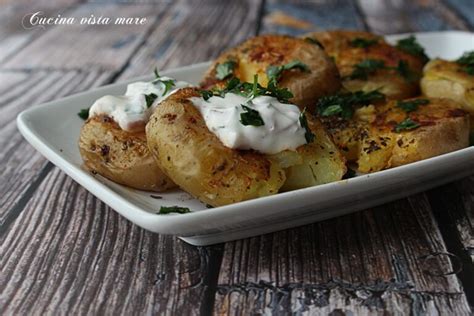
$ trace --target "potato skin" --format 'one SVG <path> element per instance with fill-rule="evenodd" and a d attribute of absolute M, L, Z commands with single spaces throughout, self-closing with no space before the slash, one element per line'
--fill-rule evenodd
<path fill-rule="evenodd" d="M 474 76 L 463 71 L 461 66 L 455 62 L 438 59 L 434 59 L 426 64 L 423 71 L 423 77 L 421 81 L 421 88 L 424 95 L 435 98 L 446 98 L 451 99 L 459 103 L 471 116 L 471 133 L 474 133 Z"/>
<path fill-rule="evenodd" d="M 421 58 L 408 54 L 385 42 L 383 38 L 371 33 L 358 31 L 336 30 L 310 33 L 302 36 L 316 39 L 323 45 L 325 50 L 329 56 L 333 57 L 342 78 L 342 85 L 346 90 L 354 92 L 360 90 L 368 92 L 378 89 L 389 98 L 394 99 L 402 99 L 412 97 L 419 94 L 419 80 L 421 76 L 423 65 L 423 61 Z M 410 81 L 401 76 L 396 69 L 379 69 L 366 80 L 349 78 L 353 71 L 355 65 L 366 59 L 373 59 L 385 61 L 385 66 L 392 68 L 397 67 L 400 61 L 405 61 L 408 65 L 413 77 Z M 351 41 L 357 38 L 372 40 L 376 40 L 378 42 L 365 48 L 351 46 Z"/>
<path fill-rule="evenodd" d="M 148 145 L 160 168 L 181 188 L 202 201 L 213 206 L 219 206 L 268 195 L 276 194 L 286 179 L 284 170 L 276 163 L 263 155 L 250 151 L 233 150 L 224 146 L 217 137 L 209 131 L 199 111 L 188 98 L 200 95 L 197 89 L 190 88 L 180 90 L 162 102 L 152 115 L 146 127 Z"/>
<path fill-rule="evenodd" d="M 312 108 L 316 100 L 322 96 L 332 94 L 339 90 L 341 86 L 338 72 L 334 63 L 320 47 L 298 38 L 280 35 L 263 35 L 252 38 L 220 55 L 210 67 L 202 79 L 201 86 L 206 89 L 216 86 L 222 86 L 224 82 L 216 78 L 216 66 L 229 60 L 237 61 L 237 66 L 234 75 L 242 81 L 253 82 L 254 73 L 259 75 L 259 84 L 266 87 L 268 83 L 266 69 L 272 65 L 276 66 L 283 65 L 296 60 L 300 61 L 309 67 L 310 72 L 303 72 L 299 70 L 290 70 L 284 71 L 277 86 L 287 88 L 295 95 L 289 102 L 302 108 L 307 107 Z"/>
<path fill-rule="evenodd" d="M 214 133 L 209 131 L 199 111 L 188 98 L 201 96 L 196 88 L 186 88 L 179 91 L 161 103 L 155 111 L 146 127 L 147 143 L 161 169 L 181 188 L 204 202 L 213 206 L 219 206 L 274 194 L 281 190 L 290 190 L 340 180 L 345 172 L 345 160 L 339 153 L 319 122 L 314 120 L 308 115 L 308 125 L 316 136 L 316 142 L 301 146 L 295 151 L 287 151 L 274 155 L 266 155 L 250 150 L 236 150 L 225 147 Z"/>
<path fill-rule="evenodd" d="M 106 116 L 97 116 L 88 119 L 82 127 L 79 142 L 80 153 L 83 159 L 85 167 L 92 172 L 97 173 L 117 183 L 125 185 L 136 189 L 148 191 L 163 191 L 177 186 L 158 168 L 148 148 L 146 142 L 146 137 L 144 132 L 128 132 L 123 130 L 110 118 Z"/>
<path fill-rule="evenodd" d="M 430 104 L 418 106 L 418 110 L 408 113 L 396 106 L 396 101 L 391 101 L 382 106 L 372 107 L 372 118 L 368 115 L 363 119 L 356 117 L 346 123 L 339 121 L 325 119 L 324 122 L 335 141 L 348 160 L 357 162 L 359 172 L 368 173 L 402 165 L 436 156 L 467 147 L 469 142 L 469 115 L 461 109 L 459 104 L 447 99 L 430 98 Z M 394 131 L 395 126 L 407 117 L 420 124 L 418 128 L 412 130 Z"/>

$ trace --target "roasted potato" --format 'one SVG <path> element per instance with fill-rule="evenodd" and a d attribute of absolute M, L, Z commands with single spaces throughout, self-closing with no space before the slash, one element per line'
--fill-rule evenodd
<path fill-rule="evenodd" d="M 302 37 L 317 40 L 334 60 L 341 75 L 343 87 L 347 90 L 353 92 L 362 90 L 366 92 L 378 90 L 389 98 L 394 99 L 401 99 L 416 96 L 419 92 L 419 80 L 421 76 L 424 60 L 419 57 L 411 55 L 386 43 L 382 37 L 367 32 L 339 30 L 316 32 L 307 34 Z"/>
<path fill-rule="evenodd" d="M 457 150 L 468 146 L 469 138 L 469 118 L 468 113 L 461 109 L 459 104 L 447 99 L 429 98 L 431 99 L 422 99 L 424 104 L 408 112 L 400 107 L 398 101 L 390 101 L 384 105 L 375 107 L 371 106 L 360 108 L 351 120 L 344 120 L 336 118 L 323 118 L 323 121 L 337 144 L 348 160 L 357 162 L 359 171 L 365 173 L 377 171 L 388 168 L 402 165 Z M 403 102 L 406 102 L 420 99 L 410 99 Z"/>
<path fill-rule="evenodd" d="M 313 107 L 315 102 L 319 97 L 336 92 L 340 87 L 340 78 L 336 67 L 333 62 L 320 47 L 302 39 L 279 35 L 263 35 L 252 38 L 220 55 L 207 71 L 201 83 L 202 88 L 209 89 L 215 86 L 222 86 L 229 77 L 224 77 L 218 70 L 219 66 L 231 62 L 233 67 L 231 75 L 245 82 L 252 82 L 255 74 L 257 74 L 259 84 L 266 87 L 268 83 L 267 70 L 270 66 L 281 66 L 295 61 L 299 61 L 308 67 L 308 72 L 297 69 L 284 70 L 278 81 L 278 87 L 287 88 L 295 95 L 290 102 L 301 107 Z"/>
<path fill-rule="evenodd" d="M 113 181 L 136 189 L 150 191 L 163 191 L 176 186 L 158 167 L 148 149 L 146 142 L 145 132 L 128 132 L 121 129 L 113 120 L 106 116 L 95 116 L 88 119 L 83 126 L 80 134 L 79 145 L 80 153 L 83 159 L 85 167 L 92 172 L 97 173 Z"/>
<path fill-rule="evenodd" d="M 339 180 L 345 172 L 345 161 L 327 135 L 321 125 L 309 118 L 308 123 L 310 128 L 316 136 L 316 143 L 301 146 L 295 151 L 287 151 L 274 155 L 266 155 L 250 150 L 235 150 L 224 146 L 216 135 L 209 131 L 201 114 L 188 98 L 200 96 L 199 90 L 192 88 L 187 88 L 178 91 L 160 104 L 151 117 L 146 127 L 146 132 L 148 145 L 159 167 L 181 188 L 204 202 L 213 206 L 219 206 L 273 194 L 281 190 L 288 190 L 333 181 Z"/>
<path fill-rule="evenodd" d="M 440 98 L 449 98 L 459 103 L 471 116 L 471 132 L 474 133 L 474 76 L 463 70 L 463 66 L 453 61 L 447 61 L 439 59 L 435 59 L 426 64 L 423 71 L 424 73 L 421 82 L 421 87 L 423 94 L 429 97 Z"/>

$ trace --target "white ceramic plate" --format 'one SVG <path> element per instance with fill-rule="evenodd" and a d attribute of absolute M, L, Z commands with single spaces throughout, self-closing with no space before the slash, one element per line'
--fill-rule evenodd
<path fill-rule="evenodd" d="M 107 94 L 123 94 L 129 81 L 107 86 L 34 107 L 21 113 L 17 119 L 19 129 L 22 134 L 36 149 L 80 184 L 119 213 L 137 225 L 154 232 L 181 236 L 183 240 L 195 245 L 205 245 L 257 235 L 331 218 L 397 199 L 456 179 L 474 172 L 474 147 L 468 148 L 415 163 L 371 174 L 332 183 L 210 209 L 184 192 L 178 190 L 160 194 L 137 191 L 117 184 L 83 170 L 77 144 L 80 128 L 83 122 L 76 114 L 79 110 L 92 104 L 95 99 Z M 462 32 L 415 33 L 430 57 L 457 58 L 465 51 L 474 49 L 474 34 Z M 203 63 L 164 72 L 166 75 L 193 83 L 197 83 L 209 63 Z M 156 215 L 161 206 L 175 206 L 189 207 L 193 212 L 186 214 Z M 391 42 L 406 35 L 387 36 Z M 148 80 L 152 77 L 145 77 L 132 80 Z M 160 195 L 161 199 L 152 196 Z"/>

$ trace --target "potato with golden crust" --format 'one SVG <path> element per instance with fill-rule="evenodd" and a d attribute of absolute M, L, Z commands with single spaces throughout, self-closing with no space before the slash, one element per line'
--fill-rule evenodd
<path fill-rule="evenodd" d="M 345 172 L 345 162 L 320 124 L 314 121 L 308 115 L 308 126 L 315 135 L 316 142 L 298 147 L 296 151 L 285 151 L 272 155 L 267 155 L 250 150 L 236 150 L 224 146 L 217 136 L 208 129 L 202 115 L 189 98 L 200 97 L 199 89 L 187 88 L 178 91 L 160 104 L 151 117 L 146 127 L 147 142 L 150 150 L 154 156 L 159 167 L 181 188 L 202 201 L 213 206 L 219 206 L 274 194 L 281 190 L 289 190 L 339 180 Z"/>
<path fill-rule="evenodd" d="M 439 97 L 452 99 L 460 104 L 471 116 L 471 132 L 474 132 L 474 73 L 472 74 L 468 73 L 465 66 L 455 61 L 448 61 L 439 59 L 435 59 L 426 64 L 423 71 L 424 73 L 421 82 L 421 87 L 423 94 L 429 97 Z"/>
<path fill-rule="evenodd" d="M 209 68 L 201 82 L 201 87 L 206 89 L 224 85 L 226 80 L 233 76 L 244 82 L 253 82 L 254 75 L 258 74 L 258 83 L 264 87 L 267 87 L 269 79 L 266 71 L 272 66 L 284 66 L 296 61 L 306 65 L 307 69 L 303 70 L 297 67 L 290 69 L 283 70 L 278 81 L 278 87 L 288 89 L 294 94 L 290 102 L 302 108 L 307 107 L 313 107 L 316 100 L 321 96 L 331 94 L 340 89 L 340 78 L 336 67 L 332 61 L 320 47 L 302 39 L 281 35 L 263 35 L 252 38 L 220 55 Z"/>
<path fill-rule="evenodd" d="M 150 191 L 163 191 L 176 186 L 157 166 L 147 146 L 145 132 L 128 132 L 121 129 L 116 122 L 106 116 L 95 116 L 88 119 L 83 126 L 80 134 L 79 145 L 80 153 L 83 159 L 85 167 L 92 172 L 97 173 L 113 181 L 136 189 Z"/>
<path fill-rule="evenodd" d="M 423 58 L 409 54 L 385 42 L 383 38 L 371 33 L 358 31 L 335 30 L 331 31 L 317 32 L 307 34 L 302 37 L 313 39 L 321 43 L 325 50 L 334 60 L 341 75 L 343 87 L 350 92 L 361 91 L 370 91 L 377 90 L 392 99 L 401 99 L 416 96 L 419 92 L 419 82 L 424 62 Z"/>
<path fill-rule="evenodd" d="M 450 100 L 433 98 L 425 99 L 416 98 L 402 101 L 390 101 L 383 105 L 363 107 L 356 111 L 354 118 L 348 121 L 332 118 L 324 118 L 323 120 L 334 140 L 348 160 L 357 162 L 359 171 L 364 173 L 373 172 L 414 162 L 460 149 L 468 146 L 469 140 L 469 115 L 461 109 L 459 104 Z M 367 112 L 362 115 L 358 112 Z"/>

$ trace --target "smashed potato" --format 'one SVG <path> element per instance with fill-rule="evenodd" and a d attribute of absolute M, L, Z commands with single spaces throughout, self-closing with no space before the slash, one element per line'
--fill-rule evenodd
<path fill-rule="evenodd" d="M 409 54 L 385 42 L 383 38 L 371 33 L 358 31 L 335 30 L 310 33 L 303 36 L 317 41 L 323 46 L 325 50 L 334 60 L 341 75 L 343 87 L 350 92 L 361 91 L 367 92 L 377 90 L 392 99 L 401 99 L 416 96 L 419 92 L 419 82 L 424 62 L 423 58 Z"/>
<path fill-rule="evenodd" d="M 381 106 L 376 107 L 370 106 L 359 109 L 359 111 L 366 111 L 371 113 L 358 118 L 356 112 L 356 117 L 350 120 L 345 120 L 333 117 L 323 118 L 324 122 L 335 142 L 349 161 L 357 162 L 359 171 L 364 173 L 373 172 L 410 163 L 467 147 L 469 142 L 469 115 L 461 109 L 459 104 L 450 100 L 433 98 L 425 99 L 418 99 L 399 101 L 391 101 Z"/>
<path fill-rule="evenodd" d="M 204 202 L 213 206 L 219 206 L 251 199 L 274 194 L 282 190 L 289 190 L 339 180 L 345 172 L 345 162 L 320 124 L 308 117 L 308 124 L 316 139 L 314 143 L 300 146 L 296 151 L 286 151 L 273 155 L 266 155 L 250 150 L 236 150 L 224 146 L 216 135 L 209 131 L 200 112 L 188 98 L 201 96 L 198 89 L 188 88 L 178 91 L 160 104 L 151 117 L 146 127 L 146 132 L 148 145 L 159 167 L 181 188 Z"/>
<path fill-rule="evenodd" d="M 136 189 L 150 191 L 163 191 L 176 186 L 158 167 L 148 149 L 146 142 L 146 137 L 144 132 L 128 132 L 121 129 L 113 120 L 106 116 L 96 116 L 88 119 L 82 127 L 79 142 L 80 153 L 83 159 L 85 167 L 92 172 L 97 173 L 113 181 Z"/>
<path fill-rule="evenodd" d="M 220 55 L 207 71 L 201 83 L 202 87 L 206 89 L 223 85 L 227 79 L 234 76 L 244 82 L 253 82 L 254 75 L 258 75 L 258 83 L 264 87 L 268 86 L 269 80 L 268 71 L 270 67 L 282 67 L 282 71 L 278 77 L 277 83 L 279 88 L 286 88 L 292 92 L 293 96 L 290 102 L 301 107 L 313 107 L 316 100 L 321 96 L 331 94 L 340 89 L 340 78 L 335 64 L 319 46 L 305 40 L 281 35 L 263 35 L 252 38 Z M 300 62 L 299 66 L 294 62 Z"/>
<path fill-rule="evenodd" d="M 426 64 L 423 77 L 421 81 L 421 87 L 423 94 L 429 97 L 440 98 L 449 98 L 459 103 L 471 116 L 471 132 L 474 133 L 474 74 L 470 74 L 462 68 L 463 66 L 454 61 L 447 61 L 439 59 L 435 59 Z"/>

